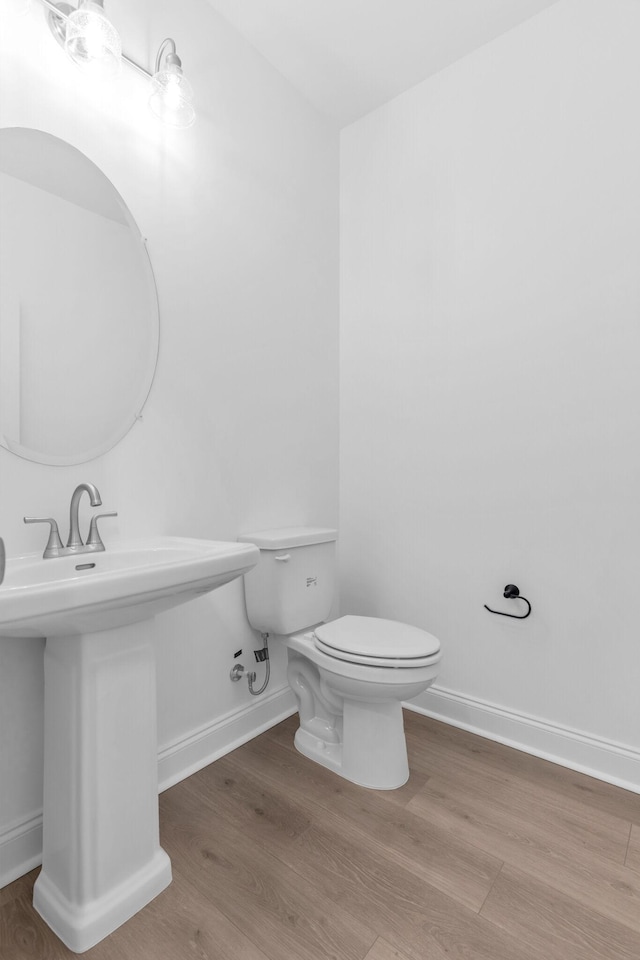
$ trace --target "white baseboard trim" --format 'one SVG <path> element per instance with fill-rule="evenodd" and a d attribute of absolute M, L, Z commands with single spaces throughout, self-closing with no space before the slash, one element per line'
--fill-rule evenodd
<path fill-rule="evenodd" d="M 38 810 L 26 818 L 12 823 L 0 833 L 0 889 L 30 871 L 41 863 L 42 855 L 42 811 Z"/>
<path fill-rule="evenodd" d="M 295 713 L 297 708 L 291 689 L 287 686 L 275 690 L 256 701 L 228 713 L 163 747 L 158 754 L 159 793 L 163 791 Z M 14 822 L 0 832 L 0 888 L 12 882 L 42 863 L 42 810 L 33 813 L 27 818 Z"/>
<path fill-rule="evenodd" d="M 508 710 L 496 704 L 460 694 L 434 685 L 416 700 L 403 704 L 406 708 L 477 734 L 634 792 L 640 793 L 640 750 L 627 745 L 597 737 L 529 715 Z"/>
<path fill-rule="evenodd" d="M 159 793 L 164 791 L 220 757 L 230 752 L 296 712 L 295 698 L 288 685 L 273 691 L 255 702 L 222 716 L 163 747 L 158 753 Z"/>

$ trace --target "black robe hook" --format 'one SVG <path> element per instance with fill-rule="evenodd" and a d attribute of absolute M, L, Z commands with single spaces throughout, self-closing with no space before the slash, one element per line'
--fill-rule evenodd
<path fill-rule="evenodd" d="M 519 588 L 513 584 L 509 584 L 505 586 L 503 596 L 508 599 L 513 598 L 517 598 L 522 600 L 527 604 L 528 608 L 527 612 L 522 615 L 516 615 L 494 610 L 490 608 L 485 604 L 484 607 L 490 612 L 499 615 L 510 617 L 516 619 L 525 619 L 531 614 L 531 605 L 528 600 L 520 595 Z"/>

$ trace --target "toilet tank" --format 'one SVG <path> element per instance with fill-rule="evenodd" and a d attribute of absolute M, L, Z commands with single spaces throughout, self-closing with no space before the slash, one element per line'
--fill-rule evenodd
<path fill-rule="evenodd" d="M 239 536 L 239 541 L 255 544 L 260 550 L 260 562 L 243 578 L 248 619 L 253 628 L 263 633 L 286 635 L 324 621 L 328 618 L 334 596 L 337 533 L 335 529 L 312 527 L 291 527 L 266 530 Z"/>

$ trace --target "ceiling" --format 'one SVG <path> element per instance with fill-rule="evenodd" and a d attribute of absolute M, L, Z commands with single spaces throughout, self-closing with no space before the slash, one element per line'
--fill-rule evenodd
<path fill-rule="evenodd" d="M 551 5 L 558 0 L 209 0 L 212 6 L 243 34 L 256 49 L 294 85 L 317 108 L 342 126 L 350 123 L 409 88 Z"/>

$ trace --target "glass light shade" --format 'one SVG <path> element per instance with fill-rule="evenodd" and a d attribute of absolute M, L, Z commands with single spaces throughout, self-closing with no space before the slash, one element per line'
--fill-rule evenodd
<path fill-rule="evenodd" d="M 121 63 L 122 47 L 120 38 L 116 30 L 104 14 L 101 3 L 94 0 L 82 0 L 80 7 L 69 16 L 66 28 L 65 49 L 70 58 L 79 66 L 95 75 L 108 76 L 118 72 Z"/>
<path fill-rule="evenodd" d="M 184 76 L 181 67 L 174 63 L 169 62 L 152 77 L 151 84 L 152 90 L 149 100 L 149 106 L 154 115 L 164 122 L 174 127 L 185 128 L 191 126 L 195 119 L 195 111 L 192 105 L 193 91 L 191 86 Z"/>

